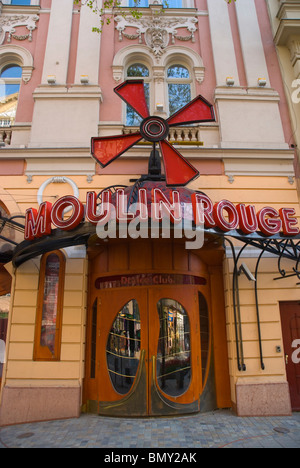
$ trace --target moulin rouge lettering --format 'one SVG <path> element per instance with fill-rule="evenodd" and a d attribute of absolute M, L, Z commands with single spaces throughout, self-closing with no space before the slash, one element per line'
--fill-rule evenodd
<path fill-rule="evenodd" d="M 71 195 L 62 197 L 53 204 L 45 202 L 40 205 L 39 210 L 31 208 L 26 211 L 25 230 L 25 239 L 31 241 L 51 234 L 52 227 L 65 231 L 73 230 L 85 221 L 98 226 L 105 226 L 113 219 L 121 225 L 137 222 L 146 225 L 150 220 L 159 223 L 167 217 L 173 225 L 183 222 L 186 213 L 191 213 L 193 226 L 201 226 L 207 229 L 219 229 L 225 233 L 234 230 L 238 230 L 247 235 L 258 231 L 267 236 L 271 236 L 281 233 L 286 236 L 295 236 L 299 234 L 298 222 L 294 208 L 282 208 L 278 210 L 271 207 L 265 207 L 257 211 L 255 206 L 242 204 L 235 205 L 226 199 L 215 203 L 205 194 L 195 192 L 191 194 L 190 203 L 181 203 L 179 191 L 170 189 L 168 198 L 162 190 L 155 188 L 151 189 L 151 205 L 147 199 L 147 192 L 146 188 L 139 188 L 136 202 L 128 207 L 128 200 L 123 189 L 119 189 L 114 197 L 109 190 L 103 191 L 100 205 L 96 192 L 87 192 L 85 205 L 77 198 Z M 64 211 L 71 208 L 71 214 L 67 219 L 64 215 Z"/>

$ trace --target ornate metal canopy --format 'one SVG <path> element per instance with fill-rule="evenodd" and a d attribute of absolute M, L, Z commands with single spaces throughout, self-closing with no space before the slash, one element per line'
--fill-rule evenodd
<path fill-rule="evenodd" d="M 244 351 L 239 286 L 239 280 L 243 265 L 243 255 L 247 258 L 247 247 L 257 248 L 256 265 L 252 280 L 255 297 L 258 336 L 261 368 L 265 370 L 262 342 L 260 319 L 259 281 L 259 269 L 263 256 L 267 254 L 277 259 L 279 275 L 274 278 L 275 281 L 286 278 L 297 277 L 300 281 L 300 235 L 289 237 L 279 234 L 269 237 L 260 232 L 246 235 L 237 230 L 225 232 L 217 228 L 205 229 L 205 235 L 213 239 L 218 238 L 224 246 L 229 245 L 234 264 L 232 283 L 233 304 L 236 342 L 237 366 L 240 371 L 246 371 L 246 365 L 244 357 Z M 90 239 L 96 235 L 96 227 L 86 222 L 81 224 L 75 229 L 71 231 L 63 231 L 59 229 L 52 230 L 52 234 L 32 241 L 24 241 L 19 243 L 3 234 L 4 227 L 9 228 L 13 232 L 19 234 L 23 232 L 24 226 L 21 220 L 1 218 L 0 238 L 9 249 L 3 252 L 0 262 L 5 263 L 12 260 L 15 267 L 19 266 L 30 259 L 52 250 L 61 249 L 71 246 L 83 245 L 88 246 Z M 155 184 L 154 180 L 161 180 L 161 175 L 153 173 L 156 167 L 150 157 L 149 174 L 143 176 L 131 187 L 123 187 L 129 195 L 128 203 L 133 203 L 139 187 L 150 181 Z M 119 187 L 111 186 L 104 190 L 111 190 L 113 196 Z M 283 266 L 283 259 L 289 260 L 289 272 Z M 97 197 L 101 200 L 102 191 Z M 180 190 L 189 191 L 183 188 Z"/>
<path fill-rule="evenodd" d="M 21 243 L 24 238 L 24 229 L 25 217 L 20 215 L 10 217 L 6 215 L 0 213 L 0 264 L 5 264 L 11 261 L 14 253 L 14 249 Z"/>

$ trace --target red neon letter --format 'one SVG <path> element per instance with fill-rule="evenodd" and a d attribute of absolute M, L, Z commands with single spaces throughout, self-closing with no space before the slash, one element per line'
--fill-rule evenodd
<path fill-rule="evenodd" d="M 142 222 L 147 222 L 148 220 L 148 210 L 147 197 L 147 193 L 146 189 L 142 188 L 141 187 L 138 191 L 138 202 L 139 220 Z"/>
<path fill-rule="evenodd" d="M 172 223 L 177 223 L 181 222 L 182 217 L 181 213 L 180 194 L 176 191 L 170 191 L 170 197 L 171 201 L 168 200 L 164 194 L 160 189 L 155 188 L 153 191 L 154 207 L 152 217 L 155 221 L 161 220 L 163 216 L 163 211 L 168 214 Z"/>
<path fill-rule="evenodd" d="M 81 222 L 83 218 L 84 214 L 84 209 L 83 205 L 76 197 L 72 196 L 65 196 L 58 200 L 53 206 L 51 214 L 51 217 L 53 225 L 58 228 L 66 231 L 71 230 L 78 226 Z M 64 213 L 63 215 L 64 210 L 70 206 L 73 208 L 73 212 L 70 217 L 64 220 Z"/>
<path fill-rule="evenodd" d="M 226 200 L 222 200 L 214 205 L 213 213 L 215 221 L 218 227 L 225 232 L 236 229 L 238 227 L 239 219 L 238 213 L 235 207 L 230 201 Z M 223 214 L 224 209 L 228 214 L 228 221 Z"/>
<path fill-rule="evenodd" d="M 25 240 L 31 240 L 51 234 L 51 210 L 52 206 L 50 202 L 45 202 L 40 205 L 38 213 L 34 208 L 26 210 L 25 221 L 25 229 L 24 236 Z"/>
<path fill-rule="evenodd" d="M 297 226 L 298 222 L 296 218 L 295 219 L 296 214 L 295 209 L 291 208 L 283 208 L 279 210 L 280 217 L 282 222 L 282 227 L 284 235 L 291 236 L 293 236 L 299 234 L 299 228 L 297 227 L 291 227 L 293 226 Z"/>
<path fill-rule="evenodd" d="M 102 192 L 101 203 L 97 208 L 97 196 L 96 192 L 88 192 L 86 200 L 86 220 L 96 226 L 100 221 L 104 226 L 108 222 L 111 214 L 111 206 L 112 200 L 111 202 L 112 195 L 110 190 L 106 190 Z"/>
<path fill-rule="evenodd" d="M 125 206 L 125 202 L 127 205 L 127 197 L 124 193 L 124 189 L 118 189 L 116 193 L 116 217 L 118 222 L 127 222 L 131 220 L 135 217 L 134 213 L 132 213 L 128 212 L 128 208 Z"/>
<path fill-rule="evenodd" d="M 215 226 L 216 224 L 212 216 L 213 208 L 213 204 L 209 197 L 204 194 L 197 193 L 193 193 L 191 197 L 193 209 L 194 220 L 196 225 L 203 225 L 203 222 L 206 228 L 210 228 Z"/>
<path fill-rule="evenodd" d="M 258 230 L 258 224 L 256 216 L 256 211 L 254 206 L 252 205 L 247 206 L 247 208 L 244 204 L 240 204 L 236 207 L 239 217 L 239 227 L 245 234 L 249 234 L 254 232 Z"/>
<path fill-rule="evenodd" d="M 282 223 L 280 219 L 274 219 L 279 217 L 279 214 L 277 210 L 273 208 L 269 207 L 264 207 L 266 208 L 261 209 L 257 214 L 258 225 L 261 232 L 262 232 L 266 235 L 274 235 L 280 232 L 282 227 Z"/>

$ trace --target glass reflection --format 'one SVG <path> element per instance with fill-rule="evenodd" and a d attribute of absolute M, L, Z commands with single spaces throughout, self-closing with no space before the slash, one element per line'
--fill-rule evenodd
<path fill-rule="evenodd" d="M 60 262 L 58 255 L 54 254 L 47 256 L 45 277 L 44 294 L 42 318 L 42 324 L 40 341 L 40 345 L 43 346 L 48 347 L 53 355 L 55 351 L 55 340 L 57 327 L 58 297 L 59 280 Z"/>
<path fill-rule="evenodd" d="M 148 79 L 150 75 L 149 70 L 144 64 L 137 63 L 130 66 L 127 71 L 127 77 L 130 78 L 140 77 Z M 127 105 L 126 108 L 126 126 L 140 126 L 143 119 L 139 116 L 131 106 Z M 144 88 L 146 100 L 148 107 L 150 102 L 150 86 L 148 81 L 148 83 L 144 81 Z M 143 4 L 139 4 L 139 7 L 143 7 Z"/>
<path fill-rule="evenodd" d="M 201 351 L 202 373 L 202 384 L 204 387 L 206 373 L 208 362 L 209 352 L 210 336 L 210 332 L 209 315 L 207 303 L 205 298 L 202 293 L 199 292 L 199 305 L 200 325 L 200 329 Z"/>
<path fill-rule="evenodd" d="M 107 364 L 111 381 L 115 390 L 119 393 L 123 395 L 129 392 L 134 382 L 137 372 L 140 359 L 141 343 L 141 324 L 138 304 L 136 300 L 131 300 L 120 310 L 114 322 L 109 334 L 106 351 Z"/>
<path fill-rule="evenodd" d="M 185 393 L 189 386 L 191 379 L 191 361 L 190 338 L 190 327 L 188 315 L 182 305 L 171 299 L 161 299 L 157 305 L 160 323 L 160 333 L 158 345 L 157 360 L 157 379 L 159 386 L 163 392 L 170 396 L 176 397 Z"/>

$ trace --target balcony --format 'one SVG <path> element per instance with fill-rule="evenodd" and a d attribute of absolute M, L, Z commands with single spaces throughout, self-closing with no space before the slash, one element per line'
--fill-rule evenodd
<path fill-rule="evenodd" d="M 173 145 L 188 146 L 203 146 L 204 144 L 201 132 L 201 126 L 190 126 L 188 127 L 174 127 L 169 129 L 169 134 L 167 139 L 169 143 Z M 123 127 L 123 135 L 139 132 L 139 127 Z M 143 140 L 139 145 L 150 145 L 152 144 Z"/>
<path fill-rule="evenodd" d="M 2 125 L 2 122 L 0 120 L 0 146 L 6 146 L 11 144 L 12 130 L 10 126 L 8 126 Z"/>

